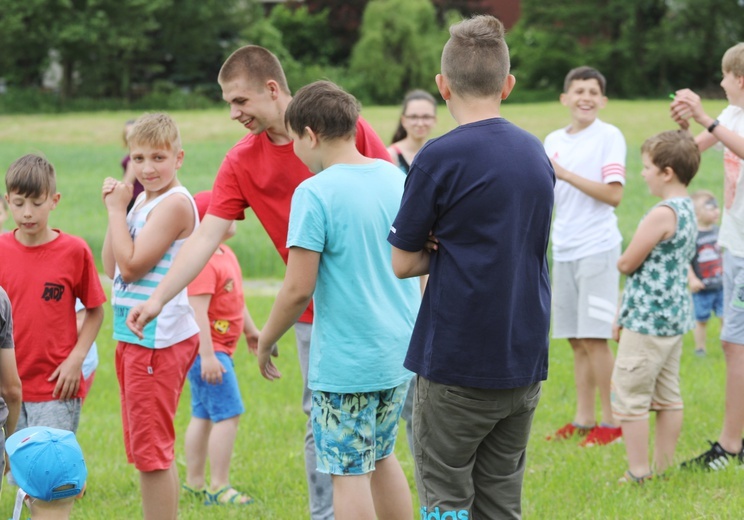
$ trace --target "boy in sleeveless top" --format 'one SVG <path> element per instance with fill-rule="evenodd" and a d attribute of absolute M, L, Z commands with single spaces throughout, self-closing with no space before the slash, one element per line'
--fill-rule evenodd
<path fill-rule="evenodd" d="M 149 114 L 138 118 L 130 132 L 128 141 L 136 178 L 145 187 L 128 214 L 126 208 L 132 196 L 133 185 L 111 178 L 104 180 L 102 192 L 109 219 L 102 255 L 105 272 L 113 281 L 114 337 L 117 341 L 116 367 L 120 388 L 124 442 L 128 459 L 139 470 L 144 518 L 176 520 L 178 504 L 178 477 L 174 457 L 175 432 L 173 422 L 186 375 L 198 351 L 198 328 L 185 288 L 166 304 L 160 316 L 146 327 L 142 339 L 135 335 L 126 327 L 125 320 L 130 308 L 147 298 L 165 275 L 183 243 L 198 225 L 196 206 L 190 194 L 179 182 L 176 172 L 182 165 L 184 155 L 176 123 L 166 114 Z"/>

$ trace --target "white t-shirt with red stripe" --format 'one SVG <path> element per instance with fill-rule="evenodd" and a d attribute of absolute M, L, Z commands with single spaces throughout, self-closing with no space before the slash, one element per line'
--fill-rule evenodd
<path fill-rule="evenodd" d="M 613 206 L 593 198 L 564 181 L 557 180 L 555 187 L 555 217 L 552 234 L 553 261 L 573 261 L 610 250 L 620 244 L 622 240 Z M 566 128 L 556 130 L 547 136 L 544 144 L 547 155 L 564 168 L 587 179 L 608 184 L 615 182 L 625 184 L 626 143 L 621 131 L 614 126 L 596 119 L 588 128 L 576 133 L 568 133 Z"/>

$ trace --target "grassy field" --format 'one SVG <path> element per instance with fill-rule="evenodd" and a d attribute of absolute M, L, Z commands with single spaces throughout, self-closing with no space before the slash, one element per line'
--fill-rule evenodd
<path fill-rule="evenodd" d="M 713 474 L 684 473 L 672 470 L 667 481 L 653 481 L 641 488 L 616 484 L 625 468 L 624 445 L 582 449 L 572 442 L 546 443 L 545 436 L 572 418 L 574 397 L 572 356 L 566 341 L 551 344 L 550 374 L 535 419 L 529 449 L 524 494 L 524 518 L 542 519 L 667 518 L 736 518 L 744 508 L 744 497 L 739 491 L 744 481 L 744 471 L 731 470 Z M 243 518 L 270 519 L 307 518 L 302 439 L 305 418 L 300 409 L 301 380 L 291 333 L 281 340 L 278 365 L 285 377 L 271 384 L 262 379 L 242 342 L 234 359 L 247 411 L 242 419 L 232 467 L 233 485 L 257 498 L 248 509 L 203 506 L 185 497 L 181 499 L 181 519 Z M 18 155 L 40 150 L 56 165 L 63 199 L 52 217 L 53 225 L 86 238 L 98 257 L 105 227 L 105 214 L 99 193 L 103 177 L 120 175 L 119 161 L 124 152 L 119 138 L 123 121 L 137 114 L 106 113 L 0 117 L 0 167 L 3 171 Z M 111 315 L 109 307 L 98 341 L 101 359 L 94 387 L 84 407 L 79 433 L 90 471 L 87 496 L 75 506 L 73 519 L 140 518 L 139 484 L 135 470 L 126 464 L 121 435 L 117 386 L 113 364 L 114 343 L 111 337 Z M 724 361 L 717 337 L 717 323 L 711 323 L 709 356 L 701 359 L 692 355 L 692 338 L 687 336 L 682 364 L 682 388 L 686 406 L 685 422 L 678 448 L 679 461 L 699 453 L 719 432 L 723 411 Z M 611 102 L 601 117 L 621 128 L 628 142 L 628 182 L 623 201 L 617 212 L 624 237 L 627 242 L 643 213 L 654 203 L 640 176 L 640 145 L 647 136 L 671 127 L 666 101 L 623 102 Z M 172 113 L 182 130 L 187 157 L 180 177 L 192 192 L 208 188 L 225 152 L 242 134 L 242 127 L 228 119 L 226 111 Z M 281 278 L 283 270 L 279 257 L 250 213 L 231 243 L 237 251 L 247 277 Z M 557 103 L 503 106 L 503 115 L 542 138 L 550 131 L 566 124 L 566 110 Z M 722 181 L 721 153 L 706 152 L 702 169 L 690 189 L 707 188 L 720 196 Z M 395 107 L 368 107 L 363 114 L 386 141 L 392 133 L 399 108 Z M 250 289 L 247 302 L 259 326 L 264 324 L 273 300 L 272 294 Z M 189 417 L 187 384 L 177 418 L 177 458 L 181 475 L 184 471 L 183 436 Z M 412 460 L 402 437 L 396 449 L 415 497 Z M 13 492 L 8 488 L 0 499 L 0 515 L 11 515 Z M 455 126 L 444 108 L 440 108 L 437 134 Z M 718 113 L 722 103 L 705 103 L 711 113 Z"/>

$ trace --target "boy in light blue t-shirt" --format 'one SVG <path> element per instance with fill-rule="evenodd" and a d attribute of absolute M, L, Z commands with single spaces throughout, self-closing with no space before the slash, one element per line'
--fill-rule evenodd
<path fill-rule="evenodd" d="M 311 342 L 308 386 L 312 391 L 312 417 L 319 471 L 333 475 L 334 509 L 337 518 L 411 518 L 413 514 L 411 497 L 406 478 L 394 454 L 399 418 L 412 374 L 402 366 L 420 300 L 418 280 L 397 280 L 390 266 L 391 248 L 385 239 L 400 204 L 405 176 L 390 163 L 361 156 L 355 146 L 355 127 L 360 108 L 355 98 L 328 81 L 320 81 L 300 89 L 287 107 L 285 120 L 294 142 L 294 152 L 316 175 L 301 183 L 293 195 L 287 243 L 289 257 L 284 284 L 259 338 L 258 361 L 262 375 L 270 380 L 281 376 L 269 357 L 272 345 L 292 326 L 313 297 L 316 312 Z"/>

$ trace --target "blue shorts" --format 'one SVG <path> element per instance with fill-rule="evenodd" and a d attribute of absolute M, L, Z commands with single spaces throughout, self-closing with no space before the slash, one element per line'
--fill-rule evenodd
<path fill-rule="evenodd" d="M 199 419 L 205 419 L 218 422 L 240 415 L 245 411 L 240 392 L 235 372 L 233 359 L 227 354 L 222 352 L 217 352 L 216 356 L 218 360 L 226 370 L 222 375 L 222 384 L 210 384 L 201 379 L 201 357 L 197 356 L 188 374 L 191 391 L 191 402 L 192 416 Z"/>
<path fill-rule="evenodd" d="M 696 322 L 707 322 L 713 312 L 719 318 L 723 317 L 723 288 L 715 290 L 704 290 L 692 294 Z"/>
<path fill-rule="evenodd" d="M 374 392 L 352 393 L 338 393 L 319 391 L 312 391 L 312 402 L 311 417 L 316 448 L 318 472 L 336 475 L 359 475 L 369 473 L 375 469 L 375 461 L 386 458 L 393 452 L 398 429 L 398 425 L 410 380 L 395 388 Z"/>

